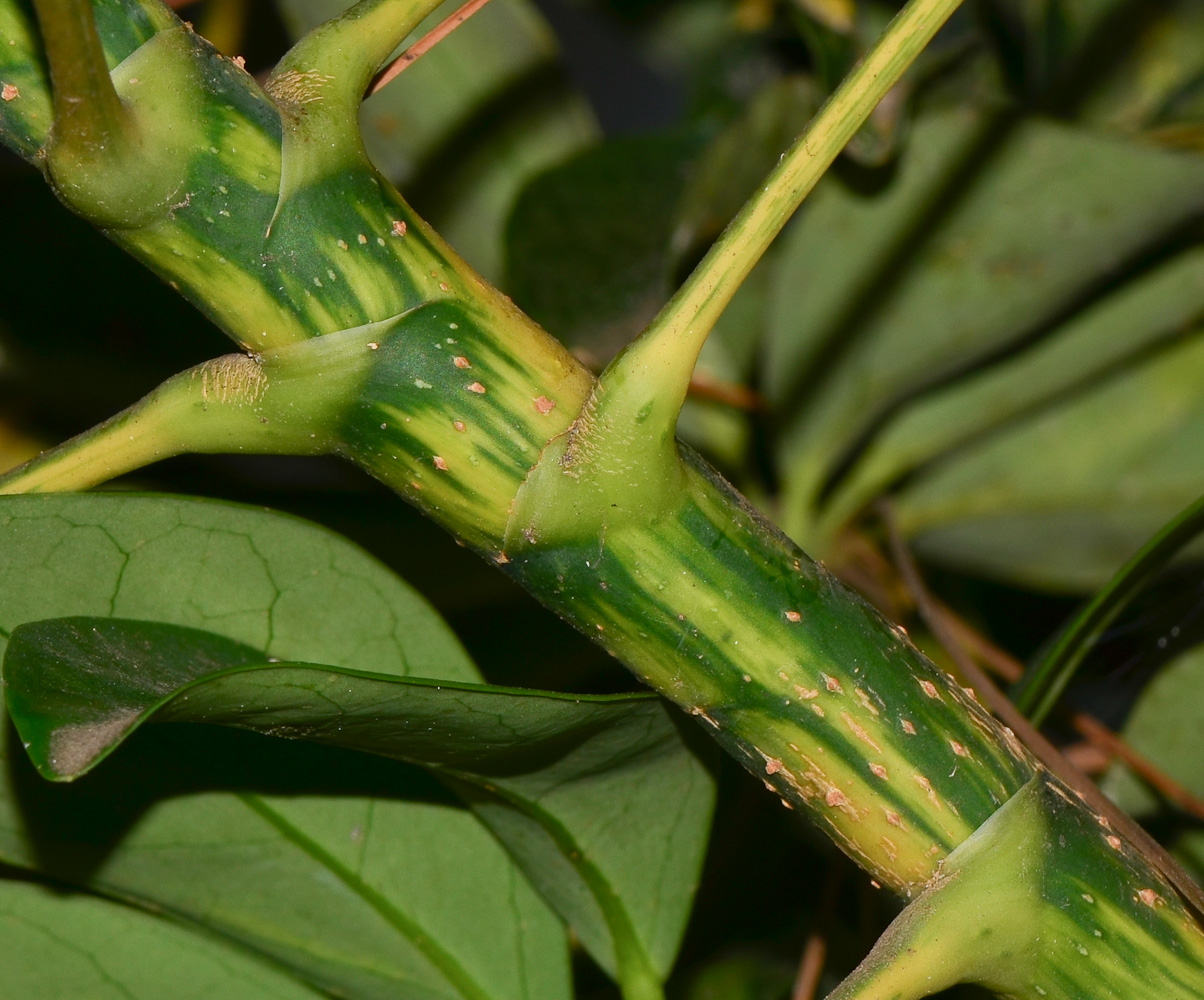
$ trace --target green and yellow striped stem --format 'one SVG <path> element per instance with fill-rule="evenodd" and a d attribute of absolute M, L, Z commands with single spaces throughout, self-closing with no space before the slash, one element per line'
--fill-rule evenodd
<path fill-rule="evenodd" d="M 947 859 L 938 877 L 888 929 L 862 966 L 832 994 L 830 1000 L 920 997 L 960 982 L 977 982 L 1006 996 L 1087 1000 L 1191 1000 L 1200 996 L 1200 970 L 1204 962 L 1204 934 L 1179 900 L 1149 878 L 1148 866 L 1110 829 L 1107 819 L 1088 811 L 1070 789 L 1050 774 L 1037 775 Z"/>
<path fill-rule="evenodd" d="M 362 154 L 353 116 L 343 119 L 358 158 L 341 148 L 319 158 L 306 146 L 283 167 L 282 145 L 294 118 L 336 99 L 343 80 L 318 68 L 275 79 L 275 101 L 235 61 L 223 56 L 155 0 L 125 4 L 131 21 L 119 31 L 101 31 L 114 86 L 125 105 L 141 109 L 142 117 L 161 124 L 145 143 L 156 155 L 154 179 L 171 178 L 165 189 L 143 192 L 134 205 L 125 206 L 98 172 L 92 190 L 55 185 L 60 197 L 199 307 L 246 350 L 258 352 L 393 317 L 426 302 L 442 299 L 495 300 L 497 310 L 507 311 L 499 295 L 485 285 L 373 169 Z M 0 103 L 0 139 L 38 165 L 49 137 L 52 114 L 47 75 L 34 28 L 16 2 L 0 3 L 0 81 L 16 87 L 17 97 Z M 400 41 L 413 17 L 399 19 L 392 34 Z M 362 26 L 382 33 L 375 22 Z"/>
<path fill-rule="evenodd" d="M 789 165 L 774 175 L 795 193 L 756 207 L 673 309 L 597 383 L 560 345 L 470 270 L 366 162 L 352 113 L 372 73 L 431 3 L 371 0 L 299 44 L 273 75 L 266 91 L 152 0 L 126 0 L 100 8 L 99 33 L 122 105 L 166 134 L 153 180 L 171 180 L 138 199 L 101 169 L 91 190 L 85 173 L 57 186 L 59 194 L 213 317 L 245 351 L 178 375 L 124 414 L 0 479 L 0 492 L 81 489 L 178 451 L 335 452 L 357 463 L 499 566 L 701 723 L 790 806 L 804 810 L 877 879 L 908 896 L 971 886 L 973 844 L 1028 845 L 1032 837 L 1065 837 L 1075 845 L 1034 884 L 1023 854 L 995 850 L 996 871 L 980 881 L 1022 886 L 1007 896 L 1049 931 L 1021 955 L 1049 954 L 1038 979 L 1014 982 L 963 964 L 956 973 L 1026 997 L 1086 998 L 1077 970 L 1058 979 L 1059 943 L 1094 925 L 1108 940 L 1094 947 L 1102 977 L 1128 954 L 1139 971 L 1161 961 L 1185 996 L 1204 994 L 1199 931 L 1161 875 L 1045 774 L 1024 747 L 890 623 L 810 560 L 700 460 L 674 443 L 673 428 L 687 370 L 672 348 L 694 349 L 745 265 L 725 257 L 754 252 L 814 177 Z M 52 99 L 35 32 L 15 0 L 0 0 L 0 82 L 14 81 L 20 96 L 0 103 L 0 139 L 34 161 L 48 138 Z M 861 78 L 855 104 L 864 113 L 954 5 L 950 0 L 913 0 Z M 943 954 L 933 907 L 911 910 L 910 941 L 927 941 L 925 962 Z M 1002 964 L 1020 932 L 1013 927 L 985 948 Z M 852 125 L 831 132 L 822 114 L 811 137 L 829 149 Z M 1094 899 L 1066 905 L 1071 885 Z M 812 157 L 806 136 L 790 156 Z"/>
<path fill-rule="evenodd" d="M 789 806 L 806 809 L 845 850 L 883 882 L 908 896 L 933 876 L 941 860 L 1016 792 L 1035 773 L 1031 757 L 963 689 L 920 654 L 905 635 L 808 558 L 699 459 L 685 455 L 682 503 L 646 525 L 630 525 L 546 547 L 536 538 L 508 557 L 512 575 L 706 726 Z"/>

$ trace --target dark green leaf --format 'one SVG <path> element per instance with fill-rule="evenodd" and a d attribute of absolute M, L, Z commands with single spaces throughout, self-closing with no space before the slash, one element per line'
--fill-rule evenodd
<path fill-rule="evenodd" d="M 36 883 L 0 879 L 0 962 L 5 996 L 42 1000 L 204 1000 L 220 997 L 265 1000 L 316 1000 L 321 994 L 294 980 L 277 967 L 231 943 L 209 935 L 201 935 L 168 920 L 93 896 L 67 894 Z"/>
<path fill-rule="evenodd" d="M 0 651 L 10 630 L 25 621 L 73 614 L 120 615 L 204 628 L 278 658 L 307 658 L 386 673 L 472 681 L 480 677 L 452 633 L 418 594 L 364 551 L 327 530 L 292 517 L 235 504 L 156 496 L 88 494 L 0 496 Z"/>
<path fill-rule="evenodd" d="M 900 523 L 926 556 L 976 572 L 1008 578 L 1041 588 L 1084 591 L 1098 589 L 1157 530 L 1204 492 L 1204 334 L 1197 334 L 1174 344 L 1092 388 L 989 436 L 981 445 L 934 465 L 898 496 Z"/>
<path fill-rule="evenodd" d="M 670 245 L 678 201 L 686 179 L 686 165 L 697 144 L 690 136 L 650 136 L 609 140 L 535 179 L 519 196 L 506 233 L 506 287 L 520 306 L 592 365 L 601 366 L 641 330 L 668 298 L 673 278 Z"/>
<path fill-rule="evenodd" d="M 697 974 L 692 981 L 686 1000 L 785 1000 L 789 997 L 797 968 L 766 955 L 729 957 L 713 962 Z"/>
<path fill-rule="evenodd" d="M 916 399 L 890 420 L 876 436 L 824 506 L 821 537 L 828 538 L 865 504 L 897 479 L 945 453 L 970 448 L 986 432 L 1088 388 L 1181 336 L 1204 319 L 1204 251 L 1190 250 L 1125 285 L 1078 314 L 1027 349 Z"/>
<path fill-rule="evenodd" d="M 1127 3 L 1121 0 L 986 0 L 987 21 L 994 26 L 1002 58 L 1015 88 L 1021 95 L 1038 99 L 1048 95 L 1051 86 L 1060 83 L 1065 90 L 1077 71 L 1082 75 L 1084 61 L 1091 64 L 1091 48 L 1107 47 L 1117 31 L 1125 31 L 1124 21 L 1108 30 L 1109 15 L 1145 5 Z"/>
<path fill-rule="evenodd" d="M 1204 687 L 1204 646 L 1198 646 L 1174 658 L 1145 689 L 1135 705 L 1121 734 L 1132 748 L 1197 797 L 1204 799 L 1204 756 L 1200 752 L 1200 737 L 1204 729 L 1204 700 L 1199 696 Z M 1159 798 L 1147 785 L 1118 762 L 1101 783 L 1105 792 L 1124 809 L 1135 816 L 1148 816 L 1159 811 Z M 1198 882 L 1204 885 L 1204 830 L 1189 828 L 1167 843 Z"/>
<path fill-rule="evenodd" d="M 1138 592 L 1166 567 L 1167 563 L 1204 531 L 1204 496 L 1157 532 L 1117 573 L 1108 583 L 1072 620 L 1044 655 L 1034 663 L 1013 695 L 1015 704 L 1035 725 L 1040 726 L 1055 704 L 1076 670 L 1105 630 Z"/>
<path fill-rule="evenodd" d="M 520 192 L 536 176 L 596 141 L 598 128 L 585 99 L 563 86 L 542 86 L 506 102 L 509 114 L 490 116 L 488 127 L 473 130 L 474 142 L 456 145 L 455 153 L 438 159 L 410 189 L 415 204 L 440 232 L 485 278 L 500 283 L 504 269 L 506 224 Z"/>
<path fill-rule="evenodd" d="M 824 254 L 839 260 L 839 291 L 825 287 L 823 302 L 840 303 L 817 330 L 815 307 L 800 310 L 798 343 L 831 345 L 838 357 L 797 415 L 783 447 L 787 527 L 803 542 L 815 540 L 817 503 L 832 473 L 854 445 L 885 414 L 911 396 L 1013 347 L 1096 293 L 1104 280 L 1136 262 L 1204 207 L 1204 159 L 1160 150 L 1047 121 L 1027 120 L 1012 124 L 1002 122 L 979 142 L 972 156 L 938 157 L 937 183 L 927 171 L 916 193 L 907 190 L 907 157 L 897 182 L 886 189 L 890 200 L 908 191 L 907 209 L 895 226 L 867 226 L 872 213 L 805 214 L 793 239 L 809 242 L 803 262 Z M 909 153 L 927 149 L 926 129 L 953 138 L 956 119 L 937 117 L 918 126 Z M 799 272 L 793 259 L 781 278 L 799 286 L 828 277 L 823 268 Z M 854 269 L 832 248 L 852 245 L 854 253 L 871 240 L 873 245 Z M 928 220 L 922 219 L 925 192 L 944 201 Z M 1186 498 L 1147 526 L 1146 534 L 1184 504 Z M 837 220 L 853 228 L 853 239 L 835 225 Z M 965 152 L 968 146 L 951 141 L 945 148 Z M 874 273 L 875 261 L 890 272 Z"/>
<path fill-rule="evenodd" d="M 712 793 L 706 773 L 689 753 L 659 700 L 646 696 L 588 698 L 412 680 L 311 665 L 255 663 L 255 651 L 211 634 L 154 623 L 106 619 L 69 618 L 23 625 L 13 632 L 3 666 L 8 705 L 33 761 L 46 777 L 68 779 L 81 775 L 151 716 L 164 721 L 210 722 L 354 749 L 425 766 L 467 788 L 468 798 L 576 929 L 585 946 L 624 981 L 639 977 L 650 961 L 657 979 L 667 975 L 679 942 L 702 857 Z"/>
<path fill-rule="evenodd" d="M 1204 12 L 1195 0 L 1151 4 L 1132 19 L 1133 36 L 1122 52 L 1106 64 L 1107 72 L 1091 86 L 1083 111 L 1084 118 L 1109 126 L 1136 132 L 1150 128 L 1201 120 L 1200 84 L 1204 68 Z"/>
<path fill-rule="evenodd" d="M 568 973 L 562 929 L 488 832 L 469 813 L 402 774 L 387 779 L 356 769 L 333 781 L 325 761 L 242 760 L 228 749 L 198 770 L 173 743 L 146 742 L 114 773 L 56 793 L 32 781 L 14 740 L 0 745 L 6 776 L 0 801 L 0 860 L 178 913 L 248 944 L 326 990 L 364 998 L 432 997 L 523 1000 L 568 996 Z M 235 505 L 176 498 L 97 494 L 0 497 L 0 643 L 22 622 L 57 614 L 130 615 L 214 631 L 216 649 L 252 647 L 258 657 L 321 656 L 341 665 L 472 681 L 478 675 L 448 630 L 418 596 L 374 559 L 331 533 L 290 517 Z M 212 790 L 241 786 L 241 794 Z"/>
<path fill-rule="evenodd" d="M 1204 646 L 1198 646 L 1176 657 L 1162 669 L 1137 700 L 1121 734 L 1131 747 L 1196 796 L 1204 798 L 1204 756 L 1199 751 L 1200 736 L 1204 731 L 1204 700 L 1199 696 L 1204 689 Z M 1158 798 L 1122 765 L 1118 763 L 1109 773 L 1103 784 L 1104 790 L 1125 810 L 1137 816 L 1147 815 L 1157 810 Z"/>

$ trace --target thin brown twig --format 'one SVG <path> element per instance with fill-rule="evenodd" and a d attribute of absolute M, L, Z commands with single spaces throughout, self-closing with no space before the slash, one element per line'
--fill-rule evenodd
<path fill-rule="evenodd" d="M 902 585 L 894 567 L 881 551 L 878 545 L 861 531 L 846 527 L 841 533 L 834 547 L 840 556 L 827 567 L 837 576 L 857 590 L 887 616 L 893 619 L 900 619 L 905 612 L 913 607 L 911 596 Z"/>
<path fill-rule="evenodd" d="M 1075 729 L 1090 742 L 1121 761 L 1165 798 L 1188 813 L 1204 821 L 1204 802 L 1174 779 L 1167 775 L 1109 728 L 1088 714 L 1079 712 L 1072 714 L 1071 721 Z"/>
<path fill-rule="evenodd" d="M 369 88 L 367 96 L 371 96 L 383 88 L 432 48 L 486 5 L 490 0 L 468 0 L 452 14 L 403 52 L 376 76 Z"/>
<path fill-rule="evenodd" d="M 1061 752 L 1072 764 L 1085 774 L 1094 779 L 1100 775 L 1104 774 L 1112 764 L 1113 756 L 1086 739 L 1063 747 Z"/>
<path fill-rule="evenodd" d="M 764 396 L 746 386 L 736 383 L 724 381 L 708 374 L 696 372 L 689 383 L 689 395 L 694 398 L 714 401 L 748 413 L 765 409 Z"/>
<path fill-rule="evenodd" d="M 816 917 L 817 928 L 807 936 L 791 995 L 791 1000 L 813 1000 L 817 992 L 827 956 L 827 938 L 822 927 L 829 919 L 836 905 L 844 879 L 844 866 L 838 864 L 829 875 Z"/>
<path fill-rule="evenodd" d="M 791 1000 L 813 1000 L 818 988 L 826 959 L 827 947 L 827 937 L 820 931 L 814 931 L 807 938 L 791 998 Z"/>
<path fill-rule="evenodd" d="M 946 620 L 961 646 L 972 656 L 1002 679 L 1010 683 L 1014 683 L 1020 680 L 1024 673 L 1024 665 L 1005 650 L 993 643 L 946 605 L 935 598 L 932 598 L 934 606 L 942 617 Z"/>
<path fill-rule="evenodd" d="M 1106 763 L 1114 758 L 1120 759 L 1140 778 L 1166 799 L 1187 813 L 1204 821 L 1204 800 L 1198 797 L 1133 748 L 1128 742 L 1089 713 L 1075 712 L 1070 715 L 1072 725 L 1096 750 L 1102 752 Z M 1010 682 L 1018 681 L 1023 674 L 1023 665 L 989 640 L 940 602 L 932 597 L 934 605 L 947 620 L 968 653 L 995 669 L 997 674 Z"/>
<path fill-rule="evenodd" d="M 959 642 L 954 632 L 934 604 L 924 584 L 914 560 L 903 540 L 890 500 L 882 497 L 876 505 L 887 531 L 892 554 L 901 575 L 913 595 L 920 616 L 988 707 L 1016 734 L 1039 761 L 1080 796 L 1084 802 L 1109 821 L 1152 866 L 1162 873 L 1199 914 L 1204 915 L 1204 890 L 1190 878 L 1174 858 L 1138 824 L 1105 796 L 1089 778 L 1071 764 L 1028 720 L 992 682 Z"/>

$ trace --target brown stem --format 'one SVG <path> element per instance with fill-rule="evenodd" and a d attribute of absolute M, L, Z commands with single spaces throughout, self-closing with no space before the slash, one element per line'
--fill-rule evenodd
<path fill-rule="evenodd" d="M 819 985 L 826 957 L 827 949 L 826 936 L 818 930 L 811 933 L 806 941 L 791 1000 L 813 1000 Z"/>
<path fill-rule="evenodd" d="M 816 915 L 816 928 L 807 936 L 790 1000 L 813 1000 L 817 992 L 827 955 L 827 939 L 822 927 L 828 922 L 837 902 L 844 879 L 844 865 L 838 865 L 831 873 L 827 881 L 819 908 Z"/>
<path fill-rule="evenodd" d="M 1097 745 L 1087 740 L 1083 740 L 1063 747 L 1062 753 L 1072 764 L 1085 774 L 1094 779 L 1106 772 L 1112 763 L 1113 757 Z"/>
<path fill-rule="evenodd" d="M 1204 821 L 1204 802 L 1135 750 L 1114 732 L 1088 714 L 1079 712 L 1071 716 L 1072 724 L 1077 731 L 1094 745 L 1122 761 L 1136 774 L 1165 798 L 1186 812 Z"/>
<path fill-rule="evenodd" d="M 470 0 L 403 52 L 378 74 L 370 86 L 367 97 L 382 89 L 422 56 L 486 5 L 490 0 Z"/>
<path fill-rule="evenodd" d="M 1024 672 L 1024 665 L 1001 648 L 993 643 L 946 605 L 935 598 L 931 598 L 936 611 L 943 617 L 962 648 L 1004 680 L 1013 683 L 1020 680 Z"/>
<path fill-rule="evenodd" d="M 703 373 L 695 372 L 689 384 L 689 397 L 717 402 L 745 412 L 753 412 L 763 410 L 765 406 L 764 397 L 746 386 L 721 380 Z"/>

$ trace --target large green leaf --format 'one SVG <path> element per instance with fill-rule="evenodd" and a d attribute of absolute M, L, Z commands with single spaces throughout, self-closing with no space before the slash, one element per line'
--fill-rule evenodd
<path fill-rule="evenodd" d="M 111 615 L 159 620 L 210 630 L 279 658 L 307 658 L 387 673 L 472 681 L 480 676 L 449 629 L 415 591 L 361 549 L 329 531 L 289 516 L 234 504 L 170 497 L 111 494 L 0 496 L 0 651 L 10 630 L 25 621 L 72 614 Z"/>
<path fill-rule="evenodd" d="M 592 112 L 582 97 L 566 88 L 540 88 L 539 94 L 528 97 L 517 113 L 490 115 L 487 129 L 473 131 L 474 142 L 444 157 L 429 170 L 414 193 L 414 201 L 440 232 L 483 276 L 500 283 L 504 270 L 506 225 L 516 201 L 529 180 L 566 159 L 596 139 L 598 130 Z"/>
<path fill-rule="evenodd" d="M 972 571 L 1011 578 L 1041 588 L 1088 591 L 1099 586 L 1159 528 L 1204 491 L 1204 334 L 1198 333 L 1174 343 L 1108 379 L 1045 410 L 1001 429 L 974 448 L 935 464 L 897 497 L 900 523 L 925 555 Z"/>
<path fill-rule="evenodd" d="M 305 628 L 323 631 L 310 646 L 340 655 L 339 668 L 373 666 L 369 655 L 337 638 L 340 632 L 371 638 L 384 621 L 419 645 L 434 616 L 398 580 L 353 546 L 304 522 L 246 508 L 170 498 L 94 496 L 10 498 L 0 501 L 0 517 L 12 516 L 0 543 L 11 567 L 54 573 L 47 593 L 35 594 L 26 606 L 117 614 L 223 629 L 211 637 L 211 663 L 249 663 L 305 656 Z M 527 699 L 507 691 L 492 700 L 542 706 L 542 723 L 528 725 L 527 735 L 560 725 L 547 745 L 565 759 L 511 749 L 502 761 L 527 760 L 531 773 L 515 779 L 533 806 L 526 810 L 467 792 L 477 812 L 604 967 L 618 972 L 616 950 L 652 963 L 658 976 L 667 975 L 684 929 L 703 852 L 713 795 L 711 780 L 657 700 L 641 697 L 578 707 L 576 699 Z M 105 886 L 196 914 L 228 905 L 222 891 L 256 883 L 244 868 L 328 867 L 333 876 L 368 898 L 374 883 L 365 881 L 365 858 L 378 863 L 377 879 L 393 878 L 436 911 L 425 921 L 485 952 L 524 937 L 504 922 L 461 933 L 475 911 L 487 922 L 493 905 L 539 929 L 538 916 L 514 911 L 530 892 L 514 872 L 506 876 L 514 907 L 488 891 L 507 867 L 476 821 L 446 802 L 395 802 L 397 796 L 441 797 L 404 768 L 378 780 L 378 763 L 350 785 L 390 789 L 378 797 L 351 802 L 210 795 L 195 807 L 208 815 L 204 831 L 181 835 L 196 813 L 159 806 L 121 844 L 101 874 Z M 404 708 L 412 726 L 418 695 L 434 696 L 445 719 L 435 741 L 453 740 L 449 727 L 460 726 L 465 740 L 520 740 L 517 727 L 499 735 L 455 698 L 420 686 Z M 294 616 L 251 628 L 241 617 L 208 615 L 207 599 L 231 607 L 294 608 Z M 436 636 L 454 656 L 451 670 L 429 661 L 431 681 L 474 679 L 471 667 L 435 618 Z M 240 904 L 234 918 L 241 934 L 254 937 L 274 916 L 273 885 L 266 884 L 261 915 Z M 231 862 L 229 846 L 260 837 L 264 821 L 282 834 L 254 857 Z M 114 578 L 96 570 L 96 555 L 114 547 L 129 554 L 114 597 Z M 38 843 L 7 845 L 0 831 L 0 853 L 13 863 L 33 864 Z M 380 935 L 346 921 L 348 954 L 357 955 Z M 391 681 L 378 670 L 357 691 L 382 706 Z M 538 980 L 538 961 L 530 968 L 529 996 L 561 988 Z M 437 748 L 402 756 L 439 767 Z M 386 922 L 415 902 L 403 895 L 387 907 Z M 566 729 L 589 735 L 575 752 L 568 754 Z M 324 776 L 333 766 L 310 753 L 303 762 Z M 265 602 L 263 571 L 283 593 Z M 193 769 L 210 768 L 211 759 L 192 749 Z M 298 905 L 303 912 L 333 907 L 328 901 Z M 172 565 L 174 531 L 184 566 Z M 547 941 L 543 968 L 559 954 Z M 358 590 L 340 578 L 372 581 Z M 173 856 L 165 876 L 158 859 Z M 105 728 L 105 739 L 119 739 L 119 731 Z M 395 607 L 372 603 L 383 594 Z M 70 555 L 65 567 L 50 554 Z M 109 768 L 82 786 L 107 778 Z M 0 589 L 0 609 L 11 598 Z M 403 596 L 415 605 L 406 616 Z M 275 938 L 291 928 L 272 927 Z M 481 871 L 498 861 L 499 872 Z"/>
<path fill-rule="evenodd" d="M 484 999 L 569 996 L 562 928 L 490 834 L 466 811 L 420 774 L 364 766 L 352 758 L 275 752 L 248 741 L 208 740 L 186 732 L 151 733 L 94 778 L 70 788 L 52 787 L 34 773 L 14 736 L 5 742 L 6 797 L 0 804 L 0 861 L 41 871 L 58 881 L 120 897 L 155 912 L 169 912 L 269 956 L 298 978 L 336 995 L 360 998 Z"/>
<path fill-rule="evenodd" d="M 480 814 L 517 856 L 603 965 L 625 979 L 651 962 L 658 979 L 667 975 L 677 949 L 702 857 L 712 792 L 706 774 L 687 751 L 660 701 L 652 696 L 584 697 L 400 678 L 305 664 L 264 664 L 258 651 L 210 633 L 157 623 L 105 618 L 68 618 L 25 624 L 13 632 L 4 661 L 5 692 L 12 717 L 35 765 L 49 779 L 73 779 L 86 772 L 145 721 L 210 722 L 363 751 L 428 767 L 465 790 Z"/>
<path fill-rule="evenodd" d="M 0 962 L 5 996 L 43 1000 L 160 1000 L 169 996 L 176 1000 L 211 1000 L 218 997 L 253 997 L 257 1000 L 314 1000 L 321 995 L 267 962 L 226 941 L 193 932 L 170 921 L 143 913 L 124 905 L 86 895 L 69 894 L 32 882 L 0 879 Z"/>
<path fill-rule="evenodd" d="M 1197 797 L 1204 798 L 1204 754 L 1200 751 L 1204 732 L 1204 700 L 1199 696 L 1204 687 L 1204 645 L 1199 645 L 1176 657 L 1163 668 L 1138 699 L 1121 733 L 1132 748 Z M 1102 784 L 1104 791 L 1125 810 L 1140 818 L 1158 813 L 1159 799 L 1143 782 L 1118 762 L 1109 772 Z M 1197 880 L 1204 885 L 1204 833 L 1195 824 L 1175 837 L 1170 846 Z"/>
<path fill-rule="evenodd" d="M 556 920 L 480 822 L 418 774 L 364 772 L 341 761 L 272 757 L 257 749 L 218 745 L 200 767 L 196 750 L 163 739 L 149 741 L 114 773 L 72 789 L 50 789 L 33 777 L 14 738 L 0 746 L 6 776 L 0 797 L 0 860 L 169 910 L 251 945 L 322 988 L 355 997 L 542 998 L 569 993 L 564 937 Z M 388 674 L 475 680 L 475 670 L 444 625 L 416 594 L 368 555 L 329 532 L 292 518 L 236 505 L 173 498 L 112 495 L 38 495 L 0 498 L 0 629 L 3 639 L 22 622 L 58 614 L 129 615 L 201 627 L 272 657 L 320 656 L 347 668 L 369 665 Z"/>
<path fill-rule="evenodd" d="M 1131 747 L 1196 796 L 1204 799 L 1204 756 L 1200 745 L 1204 737 L 1204 700 L 1199 696 L 1204 689 L 1204 645 L 1199 645 L 1176 657 L 1162 669 L 1141 694 L 1123 728 L 1122 735 Z M 1102 787 L 1124 810 L 1138 816 L 1146 816 L 1157 811 L 1159 800 L 1153 792 L 1120 763 L 1108 773 Z"/>
<path fill-rule="evenodd" d="M 887 244 L 866 253 L 869 261 L 890 260 L 889 274 L 876 275 L 862 266 L 849 273 L 839 293 L 840 310 L 821 330 L 800 335 L 799 342 L 828 345 L 835 358 L 785 434 L 782 457 L 787 484 L 784 515 L 788 528 L 804 542 L 814 541 L 818 503 L 831 475 L 876 422 L 906 399 L 1020 344 L 1098 292 L 1104 281 L 1130 266 L 1204 207 L 1204 161 L 1052 122 L 1033 119 L 998 123 L 970 158 L 956 157 L 961 175 L 935 187 L 927 174 L 928 191 L 941 194 L 941 206 L 928 220 L 918 219 L 915 194 L 908 200 L 917 231 L 900 239 L 896 226 L 883 232 L 865 228 L 865 219 L 845 212 L 857 231 L 854 249 L 870 239 Z M 841 231 L 814 212 L 800 220 L 813 258 L 850 242 Z M 924 148 L 920 127 L 908 153 Z"/>
<path fill-rule="evenodd" d="M 826 503 L 820 537 L 827 538 L 872 497 L 924 463 L 959 448 L 973 447 L 973 442 L 987 431 L 1086 388 L 1177 338 L 1204 319 L 1204 250 L 1193 248 L 1123 286 L 1079 314 L 1028 349 L 916 399 L 884 425 Z"/>
<path fill-rule="evenodd" d="M 803 387 L 813 388 L 816 362 L 875 284 L 905 252 L 907 243 L 979 140 L 984 127 L 983 116 L 966 107 L 927 115 L 916 122 L 912 138 L 889 184 L 872 194 L 854 190 L 831 171 L 806 200 L 797 219 L 783 238 L 767 333 L 764 389 L 776 405 L 787 405 Z"/>

